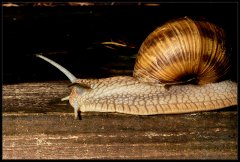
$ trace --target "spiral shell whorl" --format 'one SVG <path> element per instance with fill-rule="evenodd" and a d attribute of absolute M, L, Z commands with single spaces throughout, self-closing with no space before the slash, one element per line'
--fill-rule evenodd
<path fill-rule="evenodd" d="M 229 61 L 227 56 L 225 53 L 224 31 L 215 25 L 206 21 L 195 21 L 185 17 L 183 18 L 168 22 L 151 33 L 146 39 L 141 46 L 135 64 L 133 76 L 144 82 L 157 83 L 172 83 L 183 82 L 189 80 L 195 80 L 195 84 L 203 84 L 218 81 L 226 74 L 229 68 Z"/>

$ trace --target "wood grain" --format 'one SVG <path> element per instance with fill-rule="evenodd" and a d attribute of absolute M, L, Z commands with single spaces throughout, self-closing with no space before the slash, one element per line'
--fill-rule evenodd
<path fill-rule="evenodd" d="M 237 114 L 236 107 L 232 107 L 233 111 L 228 109 L 219 111 L 214 111 L 198 113 L 171 115 L 138 116 L 112 113 L 82 113 L 82 120 L 73 120 L 73 110 L 67 102 L 60 102 L 59 98 L 66 96 L 69 92 L 67 87 L 68 81 L 58 82 L 24 83 L 20 84 L 3 85 L 3 155 L 3 159 L 237 159 Z"/>

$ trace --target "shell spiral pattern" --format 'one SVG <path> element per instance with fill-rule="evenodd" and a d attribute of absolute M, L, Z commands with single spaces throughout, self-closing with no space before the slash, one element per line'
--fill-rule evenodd
<path fill-rule="evenodd" d="M 78 112 L 87 112 L 91 111 L 104 112 L 114 112 L 139 115 L 170 114 L 184 113 L 204 111 L 220 109 L 226 107 L 237 105 L 237 83 L 226 79 L 224 77 L 230 67 L 230 61 L 226 52 L 224 31 L 219 27 L 207 21 L 196 21 L 184 16 L 184 18 L 170 21 L 158 28 L 149 35 L 140 47 L 138 55 L 136 59 L 133 75 L 133 77 L 127 76 L 119 76 L 97 79 L 78 79 L 66 69 L 57 63 L 41 55 L 36 55 L 56 67 L 66 75 L 72 83 L 72 90 L 71 94 L 63 99 L 68 99 L 74 109 L 75 119 L 78 119 Z M 182 85 L 178 84 L 185 83 Z"/>
<path fill-rule="evenodd" d="M 226 51 L 224 39 L 225 35 L 223 29 L 207 21 L 195 21 L 187 17 L 186 17 L 170 21 L 159 27 L 150 34 L 144 41 L 139 50 L 134 68 L 133 76 L 139 80 L 144 82 L 155 83 L 163 83 L 167 84 L 170 83 L 186 82 L 190 80 L 193 80 L 195 84 L 203 84 L 215 82 L 221 80 L 224 75 L 228 72 L 229 66 L 229 60 Z"/>

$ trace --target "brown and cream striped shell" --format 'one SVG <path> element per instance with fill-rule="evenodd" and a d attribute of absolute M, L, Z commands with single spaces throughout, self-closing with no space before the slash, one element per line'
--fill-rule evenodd
<path fill-rule="evenodd" d="M 224 37 L 225 37 L 223 29 L 207 21 L 196 21 L 186 17 L 171 21 L 170 21 L 159 27 L 148 36 L 142 44 L 138 53 L 134 69 L 133 76 L 144 82 L 155 83 L 171 83 L 186 82 L 193 79 L 195 84 L 202 84 L 219 81 L 227 72 L 229 68 L 229 62 L 225 47 Z"/>

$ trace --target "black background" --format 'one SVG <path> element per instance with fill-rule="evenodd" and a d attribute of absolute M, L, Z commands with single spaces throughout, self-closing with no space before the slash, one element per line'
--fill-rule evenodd
<path fill-rule="evenodd" d="M 79 78 L 97 78 L 108 77 L 118 75 L 131 75 L 133 68 L 136 54 L 141 44 L 144 40 L 154 29 L 168 20 L 186 16 L 199 19 L 206 19 L 223 28 L 226 31 L 228 52 L 231 56 L 232 60 L 232 65 L 230 73 L 230 78 L 237 81 L 237 3 L 160 3 L 156 6 L 149 6 L 137 3 L 124 3 L 112 5 L 108 4 L 102 5 L 96 3 L 96 5 L 90 6 L 69 6 L 65 5 L 52 7 L 48 7 L 28 5 L 17 7 L 2 7 L 3 11 L 3 51 L 2 55 L 3 65 L 3 83 L 7 84 L 11 83 L 30 82 L 53 80 L 68 80 L 63 74 L 52 66 L 40 59 L 35 57 L 35 54 L 40 53 L 56 61 L 65 67 Z M 136 47 L 134 48 L 122 48 L 110 49 L 100 44 L 101 42 L 112 41 L 123 41 Z"/>

